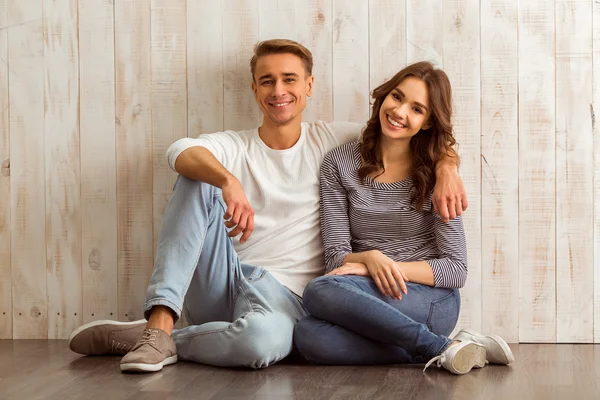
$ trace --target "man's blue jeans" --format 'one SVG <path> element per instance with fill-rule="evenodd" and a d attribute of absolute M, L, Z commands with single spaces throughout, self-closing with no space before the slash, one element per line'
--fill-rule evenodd
<path fill-rule="evenodd" d="M 460 297 L 458 289 L 436 288 L 408 282 L 407 293 L 398 301 L 382 295 L 371 277 L 348 276 L 322 276 L 311 281 L 304 291 L 303 302 L 306 309 L 311 315 L 301 320 L 295 327 L 294 342 L 299 352 L 310 361 L 322 364 L 396 364 L 423 363 L 444 351 L 451 342 L 448 336 L 456 325 L 460 307 Z"/>
<path fill-rule="evenodd" d="M 169 307 L 178 319 L 183 311 L 191 326 L 172 332 L 180 359 L 218 366 L 245 366 L 253 368 L 265 367 L 286 357 L 292 350 L 294 324 L 307 314 L 299 298 L 261 267 L 241 264 L 224 223 L 225 208 L 220 189 L 210 185 L 179 176 L 164 215 L 158 242 L 157 255 L 144 306 L 145 318 L 149 317 L 152 307 L 159 305 Z"/>

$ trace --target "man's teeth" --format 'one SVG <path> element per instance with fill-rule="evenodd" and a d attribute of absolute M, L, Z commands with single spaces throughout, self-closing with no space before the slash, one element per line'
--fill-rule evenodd
<path fill-rule="evenodd" d="M 397 122 L 393 120 L 388 116 L 387 118 L 391 125 L 392 125 L 399 128 L 405 128 L 406 126 Z"/>
<path fill-rule="evenodd" d="M 284 103 L 272 103 L 272 105 L 278 107 L 282 107 L 287 105 L 291 103 L 292 102 L 288 102 Z"/>

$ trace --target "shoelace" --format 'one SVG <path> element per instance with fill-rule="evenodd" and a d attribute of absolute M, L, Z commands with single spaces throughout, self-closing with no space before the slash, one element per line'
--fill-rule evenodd
<path fill-rule="evenodd" d="M 114 353 L 125 353 L 129 351 L 132 347 L 131 345 L 127 345 L 126 343 L 121 343 L 114 340 L 112 340 L 111 347 L 111 352 Z"/>
<path fill-rule="evenodd" d="M 423 370 L 423 372 L 430 366 L 435 363 L 437 367 L 441 367 L 442 365 L 442 360 L 443 354 L 442 354 L 432 358 L 425 366 Z"/>
<path fill-rule="evenodd" d="M 156 338 L 158 331 L 150 329 L 145 329 L 142 336 L 138 343 L 140 346 L 144 344 L 148 344 L 154 346 L 155 346 Z"/>

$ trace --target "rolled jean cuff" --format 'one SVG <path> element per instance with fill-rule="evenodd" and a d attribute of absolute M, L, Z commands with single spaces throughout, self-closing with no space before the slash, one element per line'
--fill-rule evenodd
<path fill-rule="evenodd" d="M 164 306 L 169 308 L 175 314 L 174 321 L 175 324 L 178 321 L 181 315 L 181 308 L 176 305 L 176 304 L 165 298 L 160 298 L 156 299 L 147 300 L 144 304 L 144 316 L 148 321 L 149 319 L 152 307 L 157 306 Z"/>
<path fill-rule="evenodd" d="M 446 338 L 445 337 L 445 342 L 440 348 L 435 351 L 431 353 L 428 352 L 429 358 L 433 358 L 434 357 L 442 354 L 450 345 L 453 341 L 452 339 Z M 430 350 L 431 348 L 430 346 L 430 349 L 427 350 Z"/>

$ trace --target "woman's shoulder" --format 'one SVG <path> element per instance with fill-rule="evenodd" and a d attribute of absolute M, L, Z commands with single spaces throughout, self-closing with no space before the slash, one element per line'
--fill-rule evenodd
<path fill-rule="evenodd" d="M 347 167 L 359 165 L 360 167 L 360 141 L 354 141 L 339 146 L 331 150 L 326 154 L 325 158 L 324 163 L 332 164 L 338 166 L 338 167 L 343 166 Z"/>

